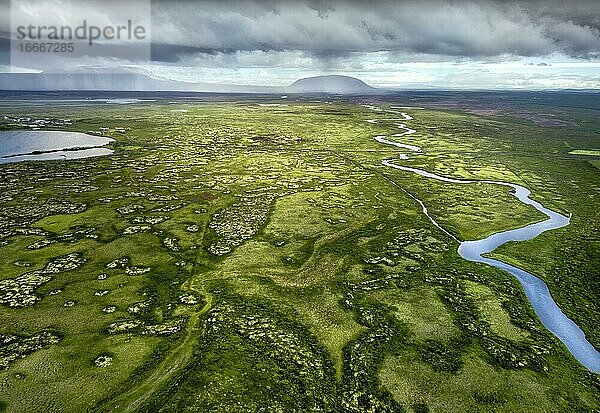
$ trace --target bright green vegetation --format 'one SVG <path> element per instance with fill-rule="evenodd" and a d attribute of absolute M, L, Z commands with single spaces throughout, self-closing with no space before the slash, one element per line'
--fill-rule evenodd
<path fill-rule="evenodd" d="M 570 154 L 581 155 L 600 156 L 600 150 L 574 150 L 569 152 Z"/>
<path fill-rule="evenodd" d="M 600 378 L 586 371 L 537 320 L 516 280 L 492 268 L 463 261 L 456 253 L 457 244 L 428 221 L 417 204 L 403 189 L 421 198 L 436 219 L 460 239 L 473 239 L 543 219 L 536 211 L 518 202 L 504 187 L 483 184 L 463 185 L 445 184 L 382 166 L 380 160 L 396 156 L 400 151 L 373 141 L 373 135 L 398 133 L 390 123 L 369 124 L 364 120 L 390 117 L 350 102 L 288 101 L 286 106 L 261 106 L 261 101 L 200 101 L 95 107 L 27 108 L 6 115 L 71 118 L 73 131 L 98 131 L 105 126 L 116 140 L 112 156 L 79 160 L 0 165 L 0 411 L 138 411 L 147 412 L 318 411 L 349 412 L 386 411 L 439 412 L 590 411 L 600 406 Z M 579 127 L 545 128 L 512 118 L 475 116 L 452 110 L 415 110 L 410 125 L 419 132 L 400 140 L 425 148 L 427 156 L 412 156 L 405 164 L 449 176 L 510 181 L 530 187 L 535 198 L 560 211 L 574 213 L 571 226 L 525 243 L 505 246 L 495 254 L 544 278 L 561 308 L 583 328 L 591 342 L 600 347 L 599 244 L 600 171 L 585 160 L 567 155 L 585 135 L 589 141 L 578 146 L 598 147 L 596 115 L 574 111 Z"/>
<path fill-rule="evenodd" d="M 468 281 L 466 283 L 466 289 L 468 293 L 473 300 L 477 308 L 484 318 L 490 325 L 491 330 L 498 335 L 509 340 L 516 341 L 521 341 L 527 337 L 527 332 L 511 323 L 510 316 L 502 306 L 502 303 L 489 287 L 479 283 Z"/>

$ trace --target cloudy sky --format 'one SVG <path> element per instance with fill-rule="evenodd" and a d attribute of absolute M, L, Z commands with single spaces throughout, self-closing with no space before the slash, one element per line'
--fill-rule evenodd
<path fill-rule="evenodd" d="M 600 4 L 599 0 L 525 1 L 307 1 L 159 1 L 152 1 L 151 8 L 135 7 L 112 14 L 119 16 L 131 15 L 134 20 L 149 21 L 148 33 L 151 37 L 151 60 L 135 53 L 116 53 L 106 56 L 68 56 L 20 61 L 11 70 L 78 70 L 87 66 L 121 66 L 159 78 L 184 81 L 279 86 L 286 85 L 301 77 L 323 74 L 344 74 L 358 77 L 375 86 L 399 88 L 600 88 Z M 85 17 L 93 21 L 101 16 L 110 24 L 111 9 L 118 10 L 118 3 L 103 3 L 90 8 L 74 7 L 74 1 L 44 0 L 32 3 L 14 0 L 11 9 L 14 27 L 15 12 L 47 17 L 53 15 L 60 21 L 76 21 Z M 1 27 L 2 34 L 11 33 L 9 27 Z"/>

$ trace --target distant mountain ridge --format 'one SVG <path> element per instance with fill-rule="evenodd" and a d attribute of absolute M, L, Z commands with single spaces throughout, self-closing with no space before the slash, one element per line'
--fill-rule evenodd
<path fill-rule="evenodd" d="M 254 86 L 219 84 L 196 82 L 187 82 L 155 78 L 143 73 L 138 72 L 132 69 L 124 69 L 114 68 L 95 70 L 83 68 L 76 71 L 29 73 L 0 73 L 0 90 L 43 91 L 71 91 L 76 90 L 87 91 L 173 91 L 219 93 L 280 93 L 283 88 L 275 88 L 268 86 Z"/>
<path fill-rule="evenodd" d="M 388 93 L 387 90 L 375 88 L 354 77 L 339 75 L 331 75 L 308 77 L 297 80 L 289 86 L 285 87 L 277 86 L 259 86 L 194 82 L 187 82 L 156 78 L 131 68 L 80 68 L 79 70 L 32 73 L 0 73 L 0 90 L 42 91 L 172 91 L 218 93 L 280 94 L 328 94 L 351 95 L 371 95 Z"/>
<path fill-rule="evenodd" d="M 287 92 L 292 93 L 337 94 L 374 94 L 381 93 L 381 91 L 367 84 L 361 80 L 353 77 L 340 75 L 326 75 L 324 76 L 318 76 L 303 78 L 296 81 L 287 88 Z"/>

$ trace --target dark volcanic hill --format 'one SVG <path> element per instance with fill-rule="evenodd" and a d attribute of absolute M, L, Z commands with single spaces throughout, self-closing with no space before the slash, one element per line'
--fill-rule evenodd
<path fill-rule="evenodd" d="M 315 93 L 357 95 L 364 94 L 372 94 L 381 93 L 382 91 L 368 85 L 359 79 L 347 76 L 337 75 L 328 75 L 326 76 L 318 76 L 299 79 L 287 88 L 287 93 Z"/>

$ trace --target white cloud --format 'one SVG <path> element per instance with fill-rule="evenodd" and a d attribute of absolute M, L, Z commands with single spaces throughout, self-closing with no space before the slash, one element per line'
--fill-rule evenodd
<path fill-rule="evenodd" d="M 284 86 L 300 77 L 324 74 L 345 74 L 358 77 L 377 86 L 396 87 L 515 88 L 577 87 L 598 88 L 600 72 L 600 19 L 596 2 L 584 0 L 561 2 L 557 0 L 533 1 L 408 1 L 398 2 L 371 0 L 363 3 L 347 1 L 299 1 L 289 2 L 267 1 L 176 2 L 156 0 L 153 4 L 152 38 L 155 45 L 154 53 L 159 59 L 153 62 L 88 56 L 72 59 L 65 57 L 36 67 L 36 59 L 31 59 L 29 68 L 42 67 L 46 70 L 72 69 L 82 65 L 113 65 L 130 64 L 140 67 L 151 76 L 184 81 Z M 75 0 L 40 0 L 30 12 L 48 14 L 49 21 L 61 17 L 78 18 L 86 14 L 68 6 Z M 106 16 L 98 16 L 90 9 L 89 16 L 111 20 Z"/>

